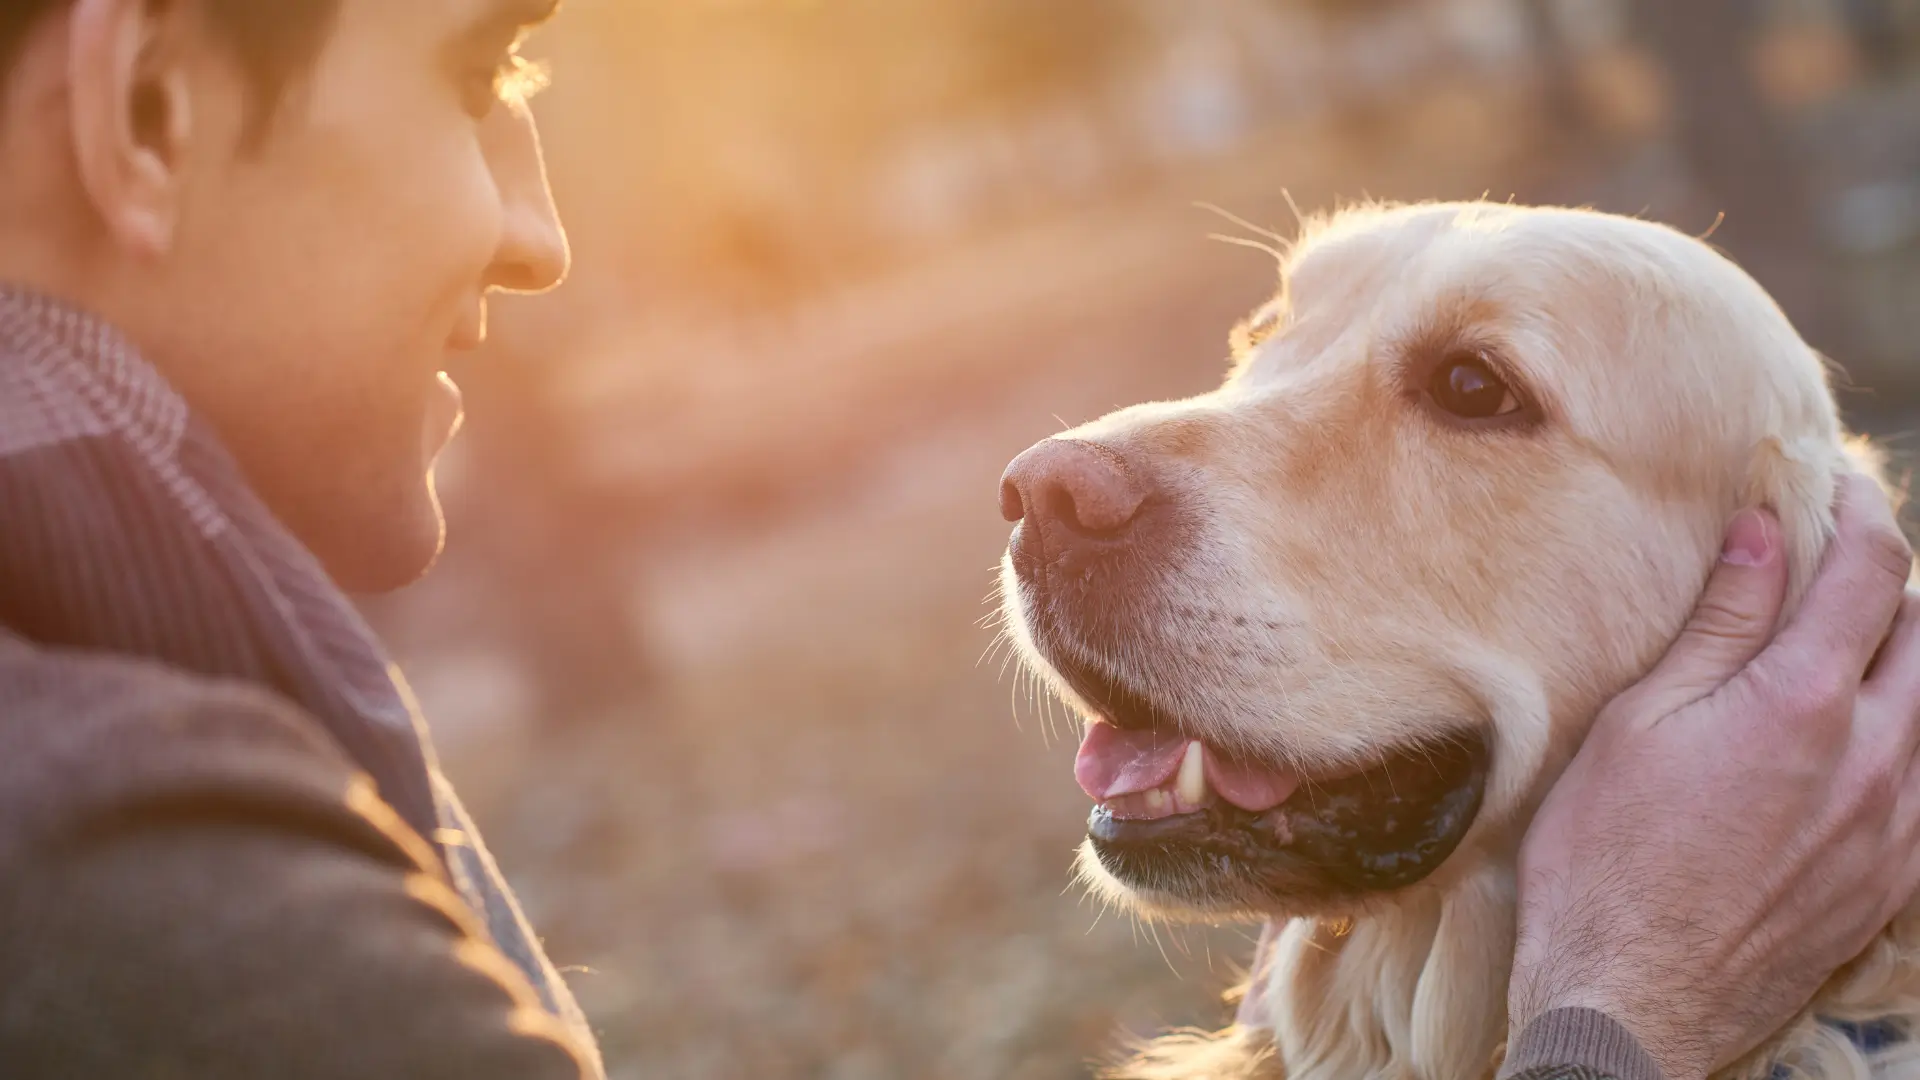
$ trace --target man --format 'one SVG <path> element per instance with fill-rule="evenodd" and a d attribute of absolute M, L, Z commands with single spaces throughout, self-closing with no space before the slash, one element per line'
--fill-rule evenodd
<path fill-rule="evenodd" d="M 602 1075 L 590 1033 L 449 789 L 387 661 L 338 589 L 392 589 L 426 570 L 441 542 L 428 470 L 460 412 L 438 369 L 482 338 L 487 290 L 540 291 L 563 277 L 567 255 L 517 78 L 516 43 L 553 0 L 0 0 L 0 855 L 0 1077 L 567 1079 Z M 1515 1068 L 1687 1077 L 1749 1045 L 1860 943 L 1912 882 L 1868 857 L 1906 839 L 1905 815 L 1849 798 L 1852 783 L 1894 753 L 1839 754 L 1795 775 L 1717 745 L 1676 764 L 1669 742 L 1739 742 L 1761 721 L 1836 746 L 1872 715 L 1876 733 L 1912 728 L 1913 634 L 1900 628 L 1874 676 L 1861 678 L 1901 599 L 1887 572 L 1885 507 L 1855 491 L 1818 602 L 1763 653 L 1785 580 L 1764 517 L 1744 516 L 1696 625 L 1657 675 L 1614 707 L 1536 828 L 1514 1015 L 1541 1019 L 1518 1033 Z M 1678 952 L 1633 931 L 1650 910 L 1697 914 L 1742 889 L 1752 894 L 1736 957 Z M 1679 887 L 1608 793 L 1691 800 L 1674 822 L 1710 885 Z M 1597 865 L 1595 851 L 1633 863 L 1600 905 L 1571 864 Z M 1838 697 L 1765 692 L 1812 664 Z M 1780 804 L 1768 815 L 1723 788 L 1742 776 Z M 1715 861 L 1712 841 L 1736 828 L 1748 843 Z M 1752 890 L 1763 870 L 1796 889 Z M 1790 955 L 1783 940 L 1822 944 Z"/>
<path fill-rule="evenodd" d="M 0 0 L 0 54 L 7 61 L 0 129 L 0 741 L 0 1076 L 15 1077 L 597 1077 L 593 1039 L 417 734 L 403 688 L 338 588 L 386 590 L 416 578 L 436 557 L 442 532 L 428 468 L 459 419 L 459 401 L 437 371 L 483 338 L 488 289 L 545 290 L 562 278 L 568 260 L 521 89 L 517 44 L 555 0 Z"/>

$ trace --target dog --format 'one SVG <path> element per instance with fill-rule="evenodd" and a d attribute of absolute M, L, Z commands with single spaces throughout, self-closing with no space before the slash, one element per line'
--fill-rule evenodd
<path fill-rule="evenodd" d="M 1707 243 L 1656 223 L 1584 210 L 1478 203 L 1356 205 L 1309 221 L 1283 251 L 1280 290 L 1230 334 L 1231 372 L 1217 391 L 1127 408 L 1034 445 L 1008 467 L 999 497 L 1014 531 L 999 573 L 1004 628 L 1031 669 L 1087 720 L 1075 776 L 1097 802 L 1076 867 L 1093 892 L 1148 919 L 1266 922 L 1268 942 L 1236 1023 L 1223 1032 L 1164 1035 L 1114 1074 L 1123 1077 L 1466 1080 L 1492 1075 L 1505 1049 L 1507 981 L 1514 948 L 1516 848 L 1533 811 L 1604 703 L 1648 672 L 1685 625 L 1737 509 L 1766 504 L 1780 516 L 1794 606 L 1831 540 L 1837 478 L 1852 469 L 1884 480 L 1882 458 L 1841 424 L 1823 361 L 1760 286 Z M 1865 1053 L 1818 1017 L 1907 1018 L 1920 1014 L 1920 918 L 1909 911 L 1824 989 L 1807 1012 L 1722 1076 L 1764 1078 L 1783 1062 L 1812 1077 L 1920 1076 L 1920 1052 L 1910 1042 Z"/>

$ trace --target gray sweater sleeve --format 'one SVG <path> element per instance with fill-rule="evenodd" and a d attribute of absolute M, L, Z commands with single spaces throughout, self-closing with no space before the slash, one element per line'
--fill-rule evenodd
<path fill-rule="evenodd" d="M 151 680 L 94 669 L 82 692 L 61 688 L 0 698 L 0 996 L 0 1061 L 9 1080 L 80 1077 L 324 1080 L 401 1077 L 411 1080 L 581 1080 L 591 1055 L 546 1011 L 520 972 L 493 948 L 483 927 L 449 886 L 432 847 L 408 829 L 307 717 L 272 697 L 245 688 L 200 684 L 157 672 Z"/>
<path fill-rule="evenodd" d="M 1581 1008 L 1554 1009 L 1534 1019 L 1509 1046 L 1507 1056 L 1497 1076 L 1500 1080 L 1664 1080 L 1658 1064 L 1623 1026 L 1603 1012 Z"/>

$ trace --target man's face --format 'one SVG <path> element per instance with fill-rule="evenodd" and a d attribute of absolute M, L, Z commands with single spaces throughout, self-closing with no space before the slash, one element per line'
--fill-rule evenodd
<path fill-rule="evenodd" d="M 566 246 L 549 196 L 531 116 L 509 90 L 504 101 L 495 78 L 524 31 L 553 5 L 534 0 L 344 0 L 334 32 L 307 78 L 296 80 L 261 142 L 248 144 L 245 83 L 233 68 L 231 94 L 217 86 L 194 96 L 196 113 L 180 218 L 155 288 L 143 303 L 139 341 L 222 436 L 271 507 L 348 589 L 374 591 L 400 586 L 425 571 L 439 551 L 442 528 L 430 467 L 459 420 L 459 395 L 440 374 L 452 353 L 475 347 L 484 334 L 487 289 L 548 289 L 566 272 Z"/>

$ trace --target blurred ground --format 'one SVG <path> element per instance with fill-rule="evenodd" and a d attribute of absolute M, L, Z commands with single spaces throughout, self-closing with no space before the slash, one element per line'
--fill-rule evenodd
<path fill-rule="evenodd" d="M 1003 40 L 965 21 L 996 5 L 843 5 L 832 28 L 804 21 L 836 4 L 603 4 L 574 0 L 556 39 L 549 148 L 578 249 L 577 278 L 558 296 L 499 304 L 491 367 L 468 373 L 469 433 L 441 471 L 454 536 L 441 569 L 421 587 L 369 606 L 417 686 L 447 760 L 560 963 L 571 964 L 616 1078 L 1042 1078 L 1083 1076 L 1122 1032 L 1225 1019 L 1218 997 L 1249 953 L 1246 927 L 1151 934 L 1082 900 L 1066 873 L 1088 807 L 1071 779 L 1071 724 L 1030 699 L 981 622 L 1006 532 L 994 499 L 1003 465 L 1032 441 L 1121 405 L 1208 389 L 1224 374 L 1226 328 L 1272 288 L 1270 259 L 1205 237 L 1235 228 L 1192 205 L 1204 200 L 1286 233 L 1292 211 L 1370 196 L 1588 202 L 1705 231 L 1722 205 L 1670 137 L 1655 58 L 1620 35 L 1628 4 L 1564 3 L 1586 132 L 1558 142 L 1535 53 L 1484 20 L 1513 4 L 1357 5 L 1414 17 L 1317 24 L 1308 4 L 1140 5 L 1134 32 L 1081 50 L 1104 58 L 1072 79 L 1049 73 L 1077 25 L 1023 36 L 1024 64 L 917 92 L 962 30 Z M 1828 20 L 1799 18 L 1754 46 L 1757 88 L 1805 169 L 1818 262 L 1845 284 L 1830 323 L 1853 342 L 1850 411 L 1896 438 L 1914 413 L 1912 312 L 1920 305 L 1920 79 L 1905 68 L 1879 75 Z M 900 147 L 985 144 L 1035 118 L 1053 150 L 1094 129 L 1081 159 L 1002 152 L 985 182 L 974 150 L 934 168 Z M 1110 99 L 1141 70 L 1163 72 L 1164 110 L 1060 105 Z M 782 98 L 783 63 L 832 91 L 817 112 Z M 904 204 L 858 185 L 898 174 L 900 155 L 923 162 Z M 1153 138 L 1112 135 L 1134 114 L 1176 117 Z M 1028 105 L 953 89 L 1020 83 Z M 873 55 L 898 51 L 913 78 L 886 76 Z M 1252 72 L 1225 90 L 1191 71 Z M 905 9 L 947 22 L 914 37 Z M 886 114 L 849 132 L 821 118 Z M 1765 232 L 1727 221 L 1728 244 Z M 792 147 L 834 145 L 823 166 Z M 775 226 L 691 225 L 746 218 Z"/>

